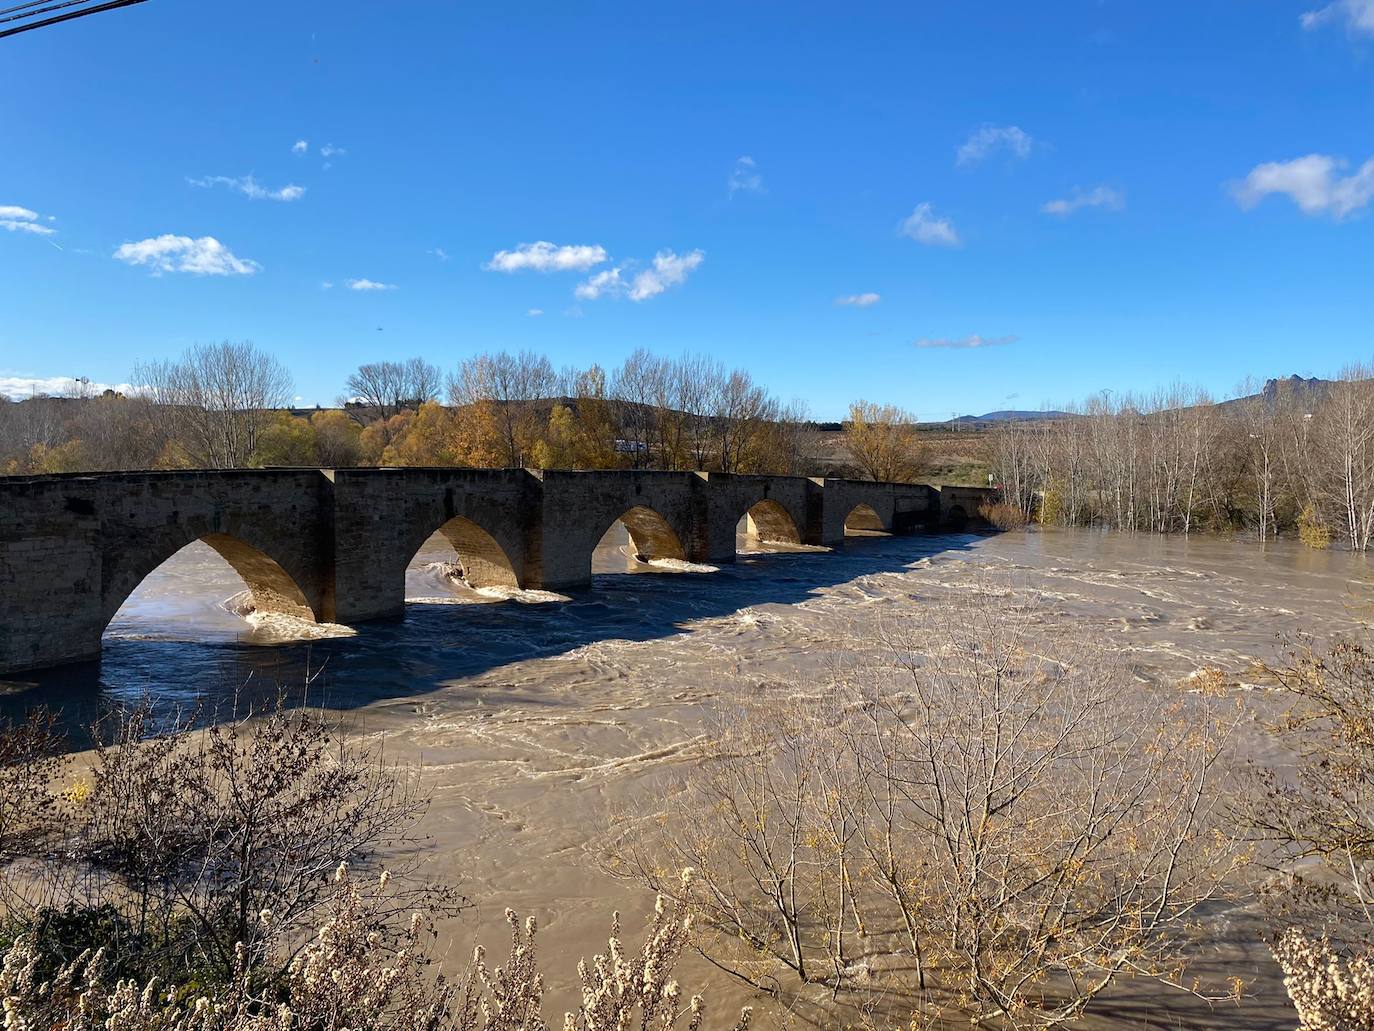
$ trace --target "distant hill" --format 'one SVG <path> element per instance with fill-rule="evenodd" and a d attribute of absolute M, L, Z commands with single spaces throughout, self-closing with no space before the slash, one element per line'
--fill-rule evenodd
<path fill-rule="evenodd" d="M 1019 421 L 1038 421 L 1071 418 L 1071 413 L 1054 410 L 1000 410 L 977 416 L 969 415 L 959 416 L 946 421 L 951 424 L 968 424 Z"/>
<path fill-rule="evenodd" d="M 1218 403 L 1217 408 L 1225 408 L 1238 405 L 1258 397 L 1272 404 L 1282 396 L 1290 396 L 1300 401 L 1308 399 L 1319 401 L 1326 395 L 1334 381 L 1314 377 L 1306 378 L 1295 374 L 1285 378 L 1272 379 L 1266 380 L 1260 392 Z"/>

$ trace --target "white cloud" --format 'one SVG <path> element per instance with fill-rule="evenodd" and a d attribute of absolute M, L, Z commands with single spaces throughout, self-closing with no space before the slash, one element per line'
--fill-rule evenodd
<path fill-rule="evenodd" d="M 534 318 L 543 316 L 545 313 L 542 309 L 536 308 L 529 308 L 526 316 Z"/>
<path fill-rule="evenodd" d="M 735 163 L 729 181 L 729 190 L 731 197 L 737 192 L 757 193 L 762 194 L 767 192 L 761 175 L 753 158 L 748 156 L 740 156 Z"/>
<path fill-rule="evenodd" d="M 288 202 L 300 199 L 306 193 L 305 188 L 294 184 L 289 184 L 277 190 L 267 188 L 258 183 L 251 174 L 237 178 L 222 176 L 210 176 L 199 179 L 188 178 L 187 182 L 196 187 L 207 188 L 223 185 L 252 199 L 265 199 Z"/>
<path fill-rule="evenodd" d="M 881 299 L 880 294 L 873 292 L 844 296 L 837 298 L 834 303 L 841 306 L 867 307 L 879 303 Z"/>
<path fill-rule="evenodd" d="M 291 149 L 292 153 L 299 155 L 303 155 L 307 153 L 309 148 L 309 144 L 307 140 L 303 139 L 299 139 L 293 144 Z"/>
<path fill-rule="evenodd" d="M 574 297 L 585 300 L 594 300 L 606 295 L 616 296 L 622 294 L 625 288 L 625 284 L 621 277 L 621 268 L 617 267 L 608 270 L 604 270 L 594 275 L 574 289 Z"/>
<path fill-rule="evenodd" d="M 916 340 L 915 347 L 925 349 L 937 348 L 950 349 L 976 349 L 988 347 L 1009 345 L 1016 342 L 1019 338 L 1013 335 L 991 338 L 985 338 L 974 334 L 963 338 L 932 338 Z"/>
<path fill-rule="evenodd" d="M 1346 168 L 1348 162 L 1327 155 L 1312 154 L 1286 162 L 1270 162 L 1256 166 L 1242 182 L 1233 186 L 1233 192 L 1240 206 L 1249 210 L 1269 194 L 1287 195 L 1306 215 L 1326 214 L 1338 221 L 1367 206 L 1374 197 L 1374 158 L 1369 159 L 1352 175 L 1342 176 L 1337 173 Z"/>
<path fill-rule="evenodd" d="M 1088 191 L 1076 187 L 1070 197 L 1051 200 L 1043 205 L 1041 210 L 1046 213 L 1065 217 L 1082 208 L 1105 208 L 1111 210 L 1121 210 L 1125 204 L 1124 194 L 1114 188 L 1103 185 Z"/>
<path fill-rule="evenodd" d="M 1325 6 L 1303 13 L 1300 17 L 1300 22 L 1303 28 L 1310 31 L 1331 23 L 1343 23 L 1347 31 L 1352 34 L 1374 35 L 1374 0 L 1338 0 Z"/>
<path fill-rule="evenodd" d="M 92 382 L 81 384 L 71 377 L 33 377 L 9 375 L 0 375 L 0 395 L 19 400 L 35 396 L 71 396 L 79 394 L 98 394 L 108 389 L 127 394 L 133 392 L 134 388 L 129 383 L 115 384 Z"/>
<path fill-rule="evenodd" d="M 650 268 L 642 269 L 628 279 L 624 276 L 631 268 L 619 266 L 599 272 L 574 288 L 574 296 L 581 300 L 593 300 L 605 297 L 628 297 L 631 301 L 640 302 L 662 294 L 672 287 L 680 285 L 704 262 L 704 252 L 698 249 L 683 255 L 664 249 L 656 254 Z"/>
<path fill-rule="evenodd" d="M 639 272 L 634 278 L 629 290 L 629 298 L 634 301 L 641 301 L 665 292 L 669 288 L 683 283 L 691 272 L 700 266 L 704 260 L 704 253 L 698 249 L 680 257 L 670 250 L 659 251 L 653 260 L 653 268 Z"/>
<path fill-rule="evenodd" d="M 450 260 L 450 255 L 447 254 L 443 248 L 437 248 L 436 247 L 425 252 L 433 256 L 442 262 L 446 262 Z"/>
<path fill-rule="evenodd" d="M 498 251 L 483 267 L 489 270 L 510 273 L 525 271 L 547 272 L 556 271 L 584 271 L 608 260 L 608 255 L 604 248 L 598 245 L 556 245 L 547 241 L 539 241 L 531 244 L 521 243 L 515 249 Z"/>
<path fill-rule="evenodd" d="M 984 125 L 969 136 L 956 152 L 956 164 L 965 167 L 976 164 L 1000 150 L 1006 150 L 1017 158 L 1023 159 L 1029 156 L 1034 142 L 1031 136 L 1017 126 L 1004 126 Z"/>
<path fill-rule="evenodd" d="M 346 284 L 350 290 L 359 291 L 389 291 L 397 289 L 396 285 L 379 282 L 365 278 L 347 279 Z"/>
<path fill-rule="evenodd" d="M 698 250 L 678 255 L 669 250 L 660 250 L 654 257 L 653 267 L 643 269 L 628 279 L 624 275 L 629 269 L 620 267 L 606 269 L 578 284 L 572 295 L 581 301 L 594 301 L 601 297 L 627 297 L 633 301 L 645 301 L 687 281 L 687 277 L 706 260 L 706 254 Z"/>
<path fill-rule="evenodd" d="M 934 215 L 931 203 L 923 202 L 916 206 L 912 214 L 903 221 L 900 227 L 901 233 L 924 244 L 943 246 L 958 246 L 961 240 L 951 221 L 945 218 L 939 218 Z"/>
<path fill-rule="evenodd" d="M 323 158 L 330 159 L 336 156 L 344 156 L 347 152 L 344 148 L 335 146 L 331 143 L 327 143 L 318 150 Z"/>
<path fill-rule="evenodd" d="M 18 232 L 42 236 L 50 236 L 56 233 L 55 229 L 38 221 L 39 217 L 38 212 L 15 205 L 0 205 L 0 227 L 10 232 Z M 52 216 L 48 216 L 49 221 L 54 220 Z"/>
<path fill-rule="evenodd" d="M 252 260 L 238 258 L 216 239 L 208 236 L 196 238 L 171 234 L 120 245 L 113 257 L 132 265 L 150 266 L 155 276 L 170 272 L 185 272 L 198 275 L 253 275 L 262 267 Z"/>
<path fill-rule="evenodd" d="M 331 290 L 335 284 L 332 281 L 322 281 L 320 285 L 322 290 Z"/>

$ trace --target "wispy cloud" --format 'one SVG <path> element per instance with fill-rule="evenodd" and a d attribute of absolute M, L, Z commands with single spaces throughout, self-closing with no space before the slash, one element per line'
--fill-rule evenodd
<path fill-rule="evenodd" d="M 375 281 L 365 278 L 347 279 L 346 284 L 350 290 L 366 292 L 373 291 L 391 291 L 397 289 L 397 285 Z"/>
<path fill-rule="evenodd" d="M 18 400 L 36 396 L 62 396 L 98 394 L 108 389 L 123 393 L 131 393 L 134 389 L 129 383 L 109 384 L 89 381 L 82 383 L 71 377 L 38 377 L 11 375 L 0 375 L 0 395 Z"/>
<path fill-rule="evenodd" d="M 543 316 L 545 313 L 542 309 L 536 308 L 530 308 L 527 312 L 527 317 L 535 318 Z"/>
<path fill-rule="evenodd" d="M 261 267 L 256 261 L 239 258 L 215 238 L 207 236 L 199 238 L 170 234 L 123 244 L 113 253 L 116 259 L 131 265 L 149 267 L 155 276 L 170 272 L 182 272 L 198 275 L 226 276 L 255 274 Z"/>
<path fill-rule="evenodd" d="M 653 260 L 653 268 L 637 273 L 630 287 L 629 296 L 632 301 L 641 301 L 662 293 L 671 287 L 685 282 L 689 274 L 701 265 L 704 260 L 704 253 L 699 249 L 680 256 L 669 250 L 659 251 Z"/>
<path fill-rule="evenodd" d="M 916 206 L 912 213 L 901 223 L 900 230 L 902 234 L 927 245 L 940 246 L 958 246 L 961 240 L 952 222 L 948 219 L 935 216 L 931 202 L 922 202 Z"/>
<path fill-rule="evenodd" d="M 599 272 L 587 280 L 577 285 L 574 290 L 574 297 L 585 300 L 594 300 L 604 296 L 617 296 L 624 292 L 625 284 L 621 276 L 621 268 L 617 267 Z"/>
<path fill-rule="evenodd" d="M 1374 35 L 1374 0 L 1338 0 L 1320 8 L 1305 12 L 1300 17 L 1300 23 L 1304 29 L 1311 31 L 1333 23 L 1343 24 L 1348 32 L 1352 34 Z"/>
<path fill-rule="evenodd" d="M 1337 173 L 1349 166 L 1347 161 L 1327 155 L 1312 154 L 1286 162 L 1270 162 L 1255 166 L 1242 182 L 1233 185 L 1232 191 L 1241 208 L 1250 209 L 1271 193 L 1287 195 L 1305 215 L 1327 215 L 1338 221 L 1366 207 L 1374 197 L 1374 158 L 1369 159 L 1351 175 L 1343 176 Z"/>
<path fill-rule="evenodd" d="M 620 266 L 599 272 L 574 288 L 574 295 L 581 300 L 594 300 L 599 298 L 624 296 L 635 302 L 645 301 L 685 282 L 689 275 L 704 262 L 704 252 L 697 249 L 682 255 L 665 249 L 656 254 L 650 267 L 640 270 L 628 278 L 623 274 L 631 270 Z"/>
<path fill-rule="evenodd" d="M 43 236 L 50 236 L 56 233 L 55 229 L 41 221 L 38 212 L 16 205 L 0 205 L 0 227 L 8 231 Z"/>
<path fill-rule="evenodd" d="M 872 292 L 836 297 L 835 304 L 841 306 L 866 307 L 878 304 L 881 299 L 880 294 Z"/>
<path fill-rule="evenodd" d="M 288 202 L 300 199 L 306 192 L 305 188 L 294 184 L 290 184 L 275 190 L 261 186 L 251 174 L 241 177 L 209 176 L 198 179 L 188 177 L 187 182 L 196 187 L 207 188 L 222 186 L 256 200 L 261 199 Z"/>
<path fill-rule="evenodd" d="M 293 154 L 304 155 L 309 151 L 309 142 L 305 139 L 299 139 L 292 145 L 291 150 Z"/>
<path fill-rule="evenodd" d="M 450 257 L 443 248 L 437 248 L 430 249 L 426 252 L 441 262 L 446 262 L 450 260 Z"/>
<path fill-rule="evenodd" d="M 1086 191 L 1076 186 L 1070 196 L 1046 202 L 1041 209 L 1044 213 L 1065 217 L 1083 208 L 1102 208 L 1110 210 L 1122 210 L 1125 205 L 1125 198 L 1123 193 L 1111 187 L 1103 185 Z"/>
<path fill-rule="evenodd" d="M 762 194 L 767 192 L 762 176 L 758 170 L 755 160 L 749 156 L 742 156 L 736 159 L 728 182 L 729 192 L 732 197 L 739 192 Z"/>
<path fill-rule="evenodd" d="M 513 249 L 498 251 L 483 267 L 488 270 L 509 273 L 524 271 L 548 272 L 559 271 L 584 271 L 608 260 L 608 255 L 604 248 L 598 245 L 556 245 L 547 241 L 538 241 L 534 243 L 522 243 Z"/>
<path fill-rule="evenodd" d="M 327 160 L 337 157 L 347 155 L 346 149 L 337 146 L 331 143 L 327 143 L 319 148 L 319 154 Z"/>
<path fill-rule="evenodd" d="M 972 133 L 956 152 L 956 164 L 962 167 L 972 166 L 1000 151 L 1004 151 L 1019 159 L 1028 158 L 1034 143 L 1033 138 L 1017 126 L 1005 126 L 985 125 Z"/>
<path fill-rule="evenodd" d="M 1020 338 L 1012 335 L 990 338 L 986 338 L 974 334 L 961 338 L 929 338 L 917 340 L 915 346 L 922 349 L 978 349 L 982 348 L 1009 345 L 1014 343 Z"/>

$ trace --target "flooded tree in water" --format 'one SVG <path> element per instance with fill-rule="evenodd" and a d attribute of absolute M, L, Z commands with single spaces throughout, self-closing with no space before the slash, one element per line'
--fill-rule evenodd
<path fill-rule="evenodd" d="M 700 913 L 706 932 L 699 944 L 711 961 L 751 984 L 828 1014 L 877 1007 L 885 1020 L 920 1025 L 954 1017 L 1021 1029 L 1069 1024 L 1117 980 L 1146 976 L 1186 991 L 1193 987 L 1180 973 L 1192 923 L 1241 864 L 1217 807 L 1223 749 L 1238 714 L 1234 702 L 1210 692 L 1141 691 L 1108 656 L 1042 632 L 1034 612 L 1010 611 L 986 588 L 967 601 L 906 624 L 884 626 L 880 656 L 843 671 L 815 691 L 779 690 L 726 716 L 710 737 L 700 768 L 676 784 L 660 824 L 622 843 L 619 868 Z M 660 872 L 682 866 L 696 870 L 685 888 Z"/>

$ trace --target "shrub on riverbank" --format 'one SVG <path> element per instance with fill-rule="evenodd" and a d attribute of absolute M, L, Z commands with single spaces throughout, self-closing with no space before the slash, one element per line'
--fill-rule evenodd
<path fill-rule="evenodd" d="M 978 515 L 998 530 L 1006 531 L 1023 528 L 1027 525 L 1029 520 L 1024 511 L 1019 507 L 1003 502 L 981 504 L 978 510 Z"/>

